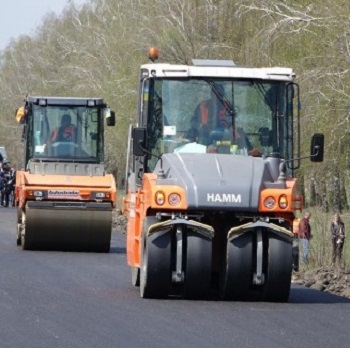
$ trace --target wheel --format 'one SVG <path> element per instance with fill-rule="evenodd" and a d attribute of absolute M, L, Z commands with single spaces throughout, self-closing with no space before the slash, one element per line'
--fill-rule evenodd
<path fill-rule="evenodd" d="M 292 254 L 292 260 L 293 258 L 292 266 L 293 270 L 297 272 L 299 271 L 299 242 L 297 237 L 294 237 L 293 241 Z"/>
<path fill-rule="evenodd" d="M 25 213 L 22 213 L 22 217 L 21 220 L 22 220 L 20 233 L 21 243 L 22 250 L 29 250 L 27 241 L 26 240 L 25 234 L 26 218 Z"/>
<path fill-rule="evenodd" d="M 140 269 L 137 267 L 131 267 L 131 271 L 132 283 L 133 286 L 138 287 L 140 286 Z"/>
<path fill-rule="evenodd" d="M 21 242 L 22 250 L 29 250 L 29 249 L 26 242 L 25 237 L 25 232 L 24 227 L 21 232 Z"/>
<path fill-rule="evenodd" d="M 186 256 L 185 263 L 184 297 L 188 299 L 205 299 L 209 297 L 211 284 L 212 262 L 212 241 L 211 239 L 200 234 L 189 231 L 186 234 L 185 252 Z"/>
<path fill-rule="evenodd" d="M 154 217 L 147 217 L 145 220 L 142 232 L 142 249 L 140 275 L 140 293 L 142 298 L 165 298 L 168 296 L 171 283 L 171 233 L 167 232 L 157 232 L 148 237 L 147 234 L 148 228 L 155 223 L 160 221 Z"/>
<path fill-rule="evenodd" d="M 26 213 L 23 212 L 22 215 L 21 234 L 20 233 L 21 243 L 22 250 L 34 250 L 33 244 L 30 240 L 28 243 L 28 239 L 26 237 Z"/>
<path fill-rule="evenodd" d="M 19 209 L 17 209 L 17 234 L 16 243 L 19 247 L 21 244 L 21 237 L 22 221 L 22 211 Z"/>
<path fill-rule="evenodd" d="M 21 229 L 22 225 L 21 223 L 17 223 L 17 235 L 16 242 L 17 246 L 20 246 L 21 244 Z"/>
<path fill-rule="evenodd" d="M 292 243 L 275 234 L 270 233 L 268 236 L 268 260 L 266 280 L 263 291 L 263 298 L 265 301 L 276 302 L 287 302 L 289 297 L 291 284 L 292 266 L 293 268 L 292 259 Z"/>
<path fill-rule="evenodd" d="M 252 282 L 252 266 L 253 248 L 252 233 L 246 233 L 238 237 L 227 241 L 226 258 L 224 262 L 224 266 L 221 283 L 221 297 L 225 300 L 248 300 L 249 296 L 250 286 Z"/>

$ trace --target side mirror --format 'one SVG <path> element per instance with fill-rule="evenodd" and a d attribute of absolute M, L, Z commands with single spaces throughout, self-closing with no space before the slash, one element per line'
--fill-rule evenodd
<path fill-rule="evenodd" d="M 104 112 L 104 114 L 106 121 L 107 126 L 115 126 L 115 112 L 110 109 L 111 108 L 106 108 Z"/>
<path fill-rule="evenodd" d="M 138 128 L 133 128 L 132 132 L 133 144 L 133 152 L 134 156 L 143 156 L 146 154 L 145 149 L 147 149 L 147 132 L 146 128 L 136 127 Z"/>
<path fill-rule="evenodd" d="M 310 158 L 312 162 L 321 162 L 323 161 L 324 153 L 324 135 L 320 133 L 317 133 L 312 136 L 311 144 L 310 157 Z"/>

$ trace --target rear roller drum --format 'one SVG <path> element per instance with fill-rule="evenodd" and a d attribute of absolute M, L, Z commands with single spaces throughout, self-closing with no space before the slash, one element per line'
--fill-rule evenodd
<path fill-rule="evenodd" d="M 246 233 L 238 237 L 227 241 L 226 258 L 222 275 L 221 284 L 221 297 L 225 300 L 248 300 L 249 296 L 250 286 L 252 282 L 252 260 L 253 252 L 252 233 Z"/>
<path fill-rule="evenodd" d="M 208 298 L 210 294 L 212 265 L 212 241 L 211 239 L 200 234 L 188 231 L 185 245 L 186 251 L 185 278 L 184 289 L 184 297 L 188 299 L 204 299 Z"/>
<path fill-rule="evenodd" d="M 280 236 L 273 234 L 269 234 L 268 239 L 268 249 L 269 247 L 268 257 L 267 274 L 266 281 L 263 292 L 263 297 L 265 301 L 278 302 L 288 302 L 291 284 L 292 264 L 292 242 L 281 238 Z"/>
<path fill-rule="evenodd" d="M 168 232 L 158 232 L 148 236 L 147 235 L 148 227 L 160 221 L 154 217 L 147 217 L 144 223 L 142 234 L 142 249 L 140 275 L 140 293 L 142 298 L 166 298 L 168 295 L 171 282 L 171 234 Z"/>

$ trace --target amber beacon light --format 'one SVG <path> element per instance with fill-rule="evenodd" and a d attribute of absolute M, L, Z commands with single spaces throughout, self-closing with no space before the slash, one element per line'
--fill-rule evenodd
<path fill-rule="evenodd" d="M 159 51 L 158 49 L 153 47 L 148 50 L 148 56 L 151 61 L 154 62 L 157 60 L 158 60 L 159 56 Z"/>

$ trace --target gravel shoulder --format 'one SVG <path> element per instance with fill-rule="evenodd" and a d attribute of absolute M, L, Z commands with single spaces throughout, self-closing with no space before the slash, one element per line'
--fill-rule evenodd
<path fill-rule="evenodd" d="M 293 272 L 292 279 L 292 283 L 302 285 L 310 288 L 331 293 L 340 296 L 350 298 L 350 269 L 337 266 L 326 266 L 317 268 L 314 269 L 302 270 L 299 272 Z"/>

